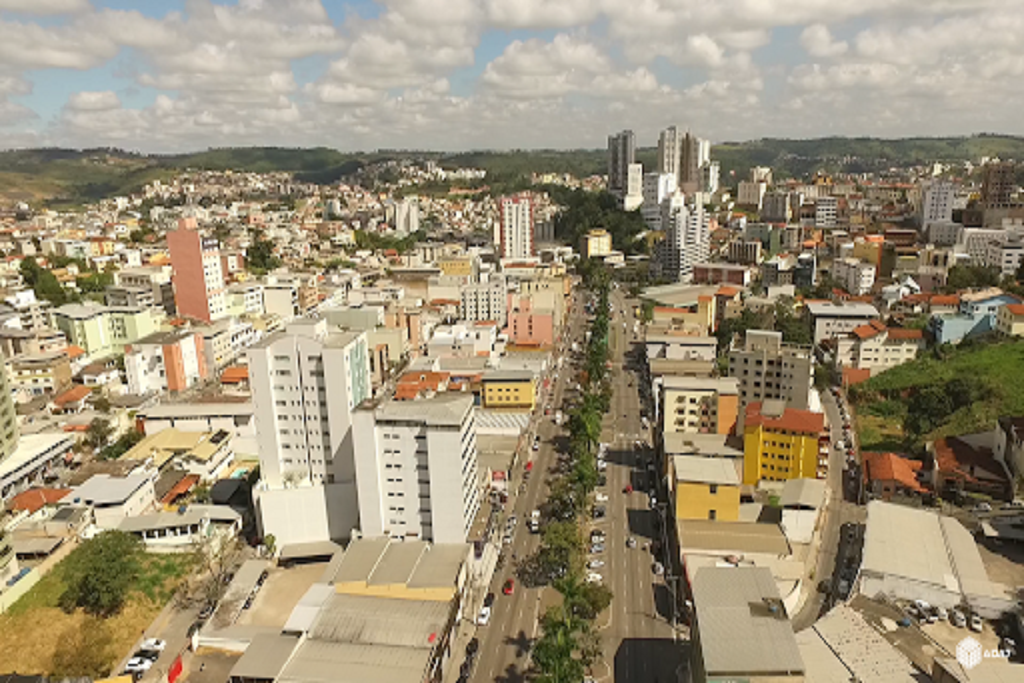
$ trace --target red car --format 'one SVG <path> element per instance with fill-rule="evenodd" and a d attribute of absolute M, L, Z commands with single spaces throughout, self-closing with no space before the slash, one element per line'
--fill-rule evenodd
<path fill-rule="evenodd" d="M 624 487 L 623 492 L 626 493 L 631 493 L 633 490 L 632 484 L 628 484 Z"/>
<path fill-rule="evenodd" d="M 514 580 L 510 578 L 504 583 L 502 590 L 504 595 L 509 595 L 513 594 L 514 590 Z"/>

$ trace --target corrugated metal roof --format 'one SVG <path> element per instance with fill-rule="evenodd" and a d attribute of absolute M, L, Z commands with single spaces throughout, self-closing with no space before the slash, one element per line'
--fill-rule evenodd
<path fill-rule="evenodd" d="M 413 650 L 408 648 L 373 645 L 357 645 L 308 640 L 300 647 L 277 679 L 278 683 L 363 683 L 370 681 L 377 683 L 421 683 L 426 677 L 431 650 Z"/>
<path fill-rule="evenodd" d="M 804 667 L 791 624 L 785 613 L 778 590 L 770 570 L 760 567 L 709 568 L 701 568 L 693 578 L 692 589 L 702 658 L 707 676 L 737 674 L 743 676 L 803 673 Z M 769 601 L 776 611 L 769 610 Z"/>
<path fill-rule="evenodd" d="M 259 634 L 252 639 L 241 658 L 235 663 L 230 672 L 231 679 L 262 679 L 271 680 L 275 678 L 281 673 L 299 642 L 298 637 L 276 634 Z"/>
<path fill-rule="evenodd" d="M 344 643 L 384 645 L 406 648 L 432 648 L 431 635 L 435 639 L 443 630 L 448 618 L 451 607 L 450 603 L 441 601 L 425 601 L 339 594 L 335 593 L 328 598 L 309 632 L 309 637 L 316 640 Z"/>
<path fill-rule="evenodd" d="M 367 581 L 371 585 L 377 585 L 406 584 L 412 575 L 421 557 L 426 549 L 426 541 L 406 541 L 398 543 L 390 543 Z"/>
<path fill-rule="evenodd" d="M 677 482 L 691 482 L 739 486 L 740 482 L 735 463 L 731 459 L 699 456 L 695 455 L 677 455 L 672 457 L 673 468 Z"/>
<path fill-rule="evenodd" d="M 305 633 L 311 628 L 323 606 L 335 591 L 333 586 L 323 583 L 319 583 L 311 585 L 294 608 L 282 630 L 287 633 Z"/>
<path fill-rule="evenodd" d="M 840 603 L 812 627 L 814 631 L 850 672 L 844 681 L 857 680 L 875 683 L 912 683 L 917 680 L 915 668 L 908 659 L 897 650 L 866 622 L 859 613 Z"/>
<path fill-rule="evenodd" d="M 863 553 L 862 571 L 901 576 L 925 583 L 941 586 L 947 590 L 958 591 L 959 585 L 949 558 L 945 541 L 936 513 L 873 500 L 867 507 L 868 511 Z"/>

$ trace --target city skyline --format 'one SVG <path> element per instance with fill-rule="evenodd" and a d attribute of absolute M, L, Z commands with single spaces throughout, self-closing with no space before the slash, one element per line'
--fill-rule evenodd
<path fill-rule="evenodd" d="M 1024 51 L 1012 37 L 1023 21 L 1024 0 L 914 3 L 909 0 L 872 0 L 838 8 L 818 0 L 723 0 L 714 3 L 656 0 L 627 4 L 598 0 L 451 0 L 266 1 L 0 0 L 0 147 L 115 146 L 151 153 L 246 145 L 327 146 L 347 151 L 383 148 L 429 149 L 598 148 L 611 130 L 633 129 L 642 148 L 656 145 L 659 131 L 673 124 L 714 141 L 775 137 L 961 135 L 983 132 L 1023 133 L 1013 113 L 1022 95 L 1004 85 L 1024 70 Z"/>

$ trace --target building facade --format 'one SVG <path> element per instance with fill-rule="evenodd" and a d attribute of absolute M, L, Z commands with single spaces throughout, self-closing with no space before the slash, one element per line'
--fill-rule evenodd
<path fill-rule="evenodd" d="M 752 403 L 775 399 L 784 400 L 787 406 L 805 411 L 808 407 L 813 380 L 813 353 L 809 347 L 783 344 L 781 332 L 761 330 L 748 330 L 743 346 L 734 345 L 729 353 L 729 376 L 738 380 L 740 400 L 738 427 L 742 431 L 746 408 Z"/>
<path fill-rule="evenodd" d="M 182 392 L 204 380 L 208 375 L 202 335 L 187 329 L 173 332 L 157 332 L 125 346 L 125 366 L 129 394 L 144 395 L 153 392 Z"/>
<path fill-rule="evenodd" d="M 534 229 L 534 219 L 532 203 L 528 196 L 522 195 L 514 197 L 504 197 L 501 201 L 501 214 L 499 230 L 500 236 L 500 251 L 502 258 L 511 259 L 520 259 L 532 257 L 535 252 Z"/>
<path fill-rule="evenodd" d="M 206 322 L 210 322 L 226 315 L 225 288 L 218 240 L 201 237 L 194 219 L 182 219 L 177 230 L 167 233 L 167 242 L 174 274 L 174 286 L 177 314 Z"/>
<path fill-rule="evenodd" d="M 817 478 L 819 474 L 820 438 L 824 429 L 824 414 L 785 407 L 785 401 L 773 400 L 752 403 L 746 407 L 743 432 L 744 438 L 744 484 L 756 485 L 760 480 L 777 481 L 806 478 Z"/>
<path fill-rule="evenodd" d="M 628 188 L 628 172 L 629 166 L 635 163 L 635 136 L 632 130 L 625 130 L 617 134 L 608 137 L 608 179 L 607 188 L 609 192 L 621 198 L 625 196 Z"/>

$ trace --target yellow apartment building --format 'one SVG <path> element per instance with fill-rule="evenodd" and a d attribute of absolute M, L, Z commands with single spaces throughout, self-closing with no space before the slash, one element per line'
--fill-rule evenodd
<path fill-rule="evenodd" d="M 783 399 L 751 403 L 746 409 L 744 431 L 744 484 L 757 484 L 759 480 L 776 481 L 803 478 L 818 478 L 819 439 L 824 429 L 824 415 L 810 411 L 786 408 Z"/>
<path fill-rule="evenodd" d="M 483 407 L 490 409 L 507 409 L 519 411 L 532 411 L 536 404 L 536 381 L 533 373 L 526 371 L 499 371 L 486 374 L 482 379 L 482 399 Z"/>
<path fill-rule="evenodd" d="M 673 497 L 676 520 L 706 520 L 739 521 L 740 481 L 737 467 L 731 459 L 693 455 L 678 455 L 672 457 L 670 463 L 672 474 L 670 480 L 674 488 Z"/>

